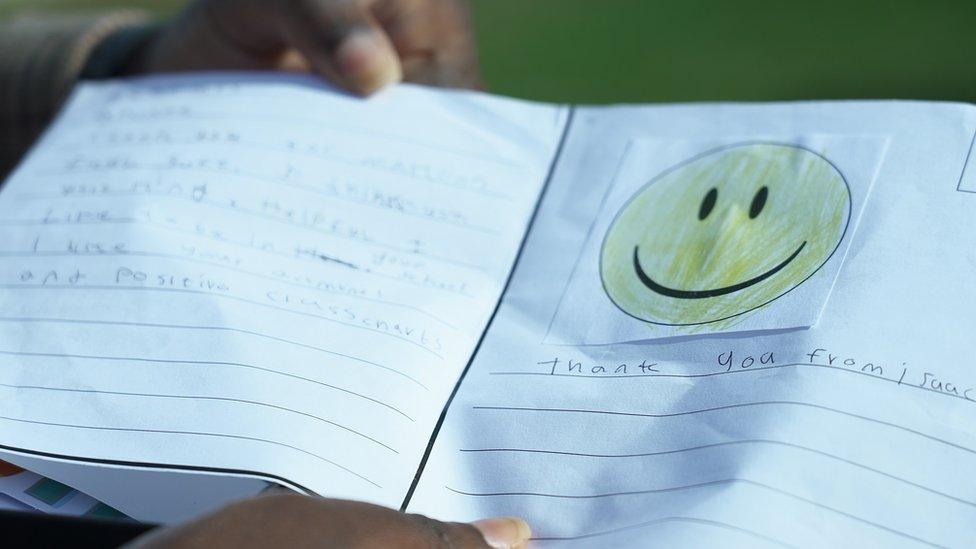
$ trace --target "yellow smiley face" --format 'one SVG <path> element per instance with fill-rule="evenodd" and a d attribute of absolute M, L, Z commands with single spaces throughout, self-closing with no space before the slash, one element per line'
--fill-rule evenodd
<path fill-rule="evenodd" d="M 647 322 L 673 326 L 705 324 L 729 319 L 763 306 L 796 288 L 823 266 L 840 245 L 852 214 L 850 189 L 840 172 L 823 156 L 793 144 L 751 143 L 722 148 L 699 156 L 663 173 L 638 191 L 619 212 L 609 228 L 601 249 L 600 268 L 603 285 L 611 300 L 625 313 Z"/>

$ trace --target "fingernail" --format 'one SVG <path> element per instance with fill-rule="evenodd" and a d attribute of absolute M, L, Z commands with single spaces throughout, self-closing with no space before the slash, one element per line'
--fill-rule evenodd
<path fill-rule="evenodd" d="M 487 544 L 496 549 L 513 549 L 519 547 L 531 538 L 531 530 L 528 524 L 522 519 L 513 517 L 502 517 L 476 521 L 471 524 L 481 532 Z"/>
<path fill-rule="evenodd" d="M 402 71 L 399 60 L 387 38 L 374 30 L 353 31 L 341 42 L 336 51 L 336 62 L 340 71 L 358 91 L 368 94 L 402 80 Z"/>

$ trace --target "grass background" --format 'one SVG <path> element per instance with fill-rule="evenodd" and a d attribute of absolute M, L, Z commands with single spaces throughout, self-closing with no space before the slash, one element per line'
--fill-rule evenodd
<path fill-rule="evenodd" d="M 596 103 L 719 100 L 763 100 L 825 98 L 907 98 L 976 101 L 976 2 L 928 0 L 821 0 L 817 2 L 754 0 L 472 0 L 484 74 L 493 92 L 540 100 Z M 24 10 L 86 10 L 118 5 L 148 7 L 165 16 L 184 3 L 178 0 L 0 0 L 0 19 Z"/>

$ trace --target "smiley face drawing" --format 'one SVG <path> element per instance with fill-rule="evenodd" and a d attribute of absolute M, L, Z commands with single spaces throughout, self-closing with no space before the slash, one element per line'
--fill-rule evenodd
<path fill-rule="evenodd" d="M 851 190 L 841 173 L 823 156 L 796 145 L 769 143 L 745 143 L 712 150 L 664 172 L 634 194 L 614 218 L 603 242 L 600 257 L 600 272 L 604 289 L 614 304 L 626 314 L 649 323 L 672 326 L 690 326 L 725 321 L 767 305 L 802 284 L 825 264 L 843 241 L 851 215 Z"/>

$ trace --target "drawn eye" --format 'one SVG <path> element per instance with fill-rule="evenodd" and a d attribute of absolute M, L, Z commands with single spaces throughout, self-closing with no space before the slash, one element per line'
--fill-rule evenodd
<path fill-rule="evenodd" d="M 762 186 L 756 194 L 750 206 L 749 217 L 754 220 L 762 211 L 768 198 L 768 187 Z"/>
<path fill-rule="evenodd" d="M 698 216 L 700 220 L 703 220 L 710 214 L 714 207 L 717 199 L 717 188 L 713 188 L 707 192 L 701 204 Z"/>

